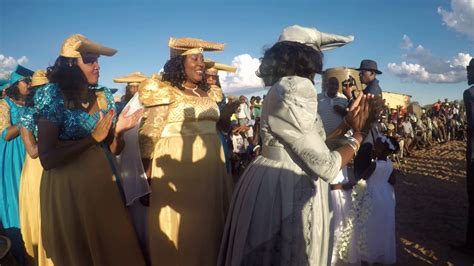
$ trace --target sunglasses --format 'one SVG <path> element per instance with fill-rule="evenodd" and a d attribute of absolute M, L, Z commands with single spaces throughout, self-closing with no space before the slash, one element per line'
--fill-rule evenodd
<path fill-rule="evenodd" d="M 86 55 L 84 56 L 82 56 L 82 60 L 84 64 L 93 64 L 98 62 L 98 60 L 99 56 L 91 55 L 90 56 Z"/>

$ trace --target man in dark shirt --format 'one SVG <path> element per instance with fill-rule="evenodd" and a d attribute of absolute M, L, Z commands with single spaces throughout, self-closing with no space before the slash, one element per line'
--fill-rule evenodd
<path fill-rule="evenodd" d="M 465 105 L 467 118 L 467 149 L 466 153 L 467 167 L 466 183 L 468 199 L 468 220 L 466 236 L 466 241 L 460 248 L 467 253 L 474 254 L 474 86 L 471 87 L 463 92 L 463 100 Z M 467 71 L 468 85 L 474 85 L 474 57 L 467 67 Z"/>
<path fill-rule="evenodd" d="M 382 91 L 379 85 L 379 81 L 375 78 L 377 74 L 382 74 L 382 73 L 377 67 L 377 63 L 372 60 L 366 59 L 361 61 L 360 68 L 356 70 L 360 71 L 359 72 L 359 76 L 361 83 L 366 85 L 366 87 L 363 92 L 366 94 L 370 93 L 376 96 L 380 96 L 382 95 Z"/>
<path fill-rule="evenodd" d="M 378 97 L 382 97 L 382 91 L 379 85 L 379 81 L 375 78 L 377 74 L 383 74 L 379 69 L 378 71 L 377 63 L 372 60 L 366 59 L 361 61 L 360 67 L 357 69 L 359 72 L 359 76 L 361 83 L 366 85 L 366 87 L 363 91 L 364 94 L 372 94 Z M 374 141 L 377 137 L 378 131 L 375 124 L 365 139 L 360 148 L 354 160 L 354 175 L 356 180 L 360 180 L 365 170 L 370 166 L 371 160 L 371 153 Z"/>

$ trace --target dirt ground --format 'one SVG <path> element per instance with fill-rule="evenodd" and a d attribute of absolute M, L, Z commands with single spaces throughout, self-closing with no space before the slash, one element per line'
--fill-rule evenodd
<path fill-rule="evenodd" d="M 397 204 L 396 211 L 397 257 L 397 265 L 474 265 L 474 254 L 469 256 L 452 249 L 449 245 L 459 243 L 464 239 L 467 216 L 467 197 L 465 185 L 465 143 L 458 141 L 453 141 L 448 143 L 437 145 L 430 149 L 415 151 L 412 156 L 408 158 L 397 173 L 397 183 L 395 187 Z"/>

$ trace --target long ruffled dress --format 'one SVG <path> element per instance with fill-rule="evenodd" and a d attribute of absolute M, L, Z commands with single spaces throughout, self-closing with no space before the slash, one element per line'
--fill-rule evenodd
<path fill-rule="evenodd" d="M 147 109 L 139 132 L 140 136 L 141 156 L 150 159 L 152 163 L 150 204 L 148 218 L 149 246 L 152 265 L 215 265 L 216 263 L 227 211 L 231 196 L 232 180 L 227 174 L 223 148 L 216 129 L 216 123 L 219 118 L 218 99 L 219 91 L 209 91 L 209 97 L 190 96 L 166 83 L 149 78 L 140 85 L 139 92 L 140 101 Z M 167 105 L 163 109 L 158 105 Z"/>
<path fill-rule="evenodd" d="M 321 120 L 317 112 L 317 96 L 313 83 L 308 79 L 296 76 L 289 76 L 281 79 L 270 88 L 263 104 L 261 120 L 261 131 L 263 142 L 262 156 L 257 157 L 248 167 L 236 186 L 227 220 L 220 252 L 218 265 L 329 265 L 331 259 L 332 237 L 328 183 L 336 177 L 341 167 L 341 157 L 338 152 L 330 151 L 325 144 L 325 135 Z"/>
<path fill-rule="evenodd" d="M 21 175 L 19 198 L 19 206 L 20 222 L 22 234 L 28 265 L 53 265 L 52 261 L 46 257 L 43 246 L 41 235 L 40 199 L 40 191 L 41 177 L 43 172 L 43 168 L 40 162 L 39 158 L 33 158 L 27 153 Z M 27 129 L 37 140 L 37 110 L 33 107 L 24 107 L 19 115 L 18 127 Z"/>
<path fill-rule="evenodd" d="M 0 219 L 2 226 L 5 230 L 6 235 L 12 240 L 12 253 L 19 263 L 24 262 L 24 252 L 20 228 L 19 213 L 19 195 L 20 179 L 26 152 L 20 135 L 7 142 L 5 139 L 7 128 L 18 123 L 18 113 L 22 108 L 7 97 L 0 101 L 0 131 L 1 135 L 0 142 L 0 213 Z"/>
<path fill-rule="evenodd" d="M 129 216 L 124 203 L 117 183 L 120 179 L 114 172 L 113 157 L 105 144 L 101 143 L 92 146 L 80 154 L 77 154 L 76 158 L 50 170 L 45 170 L 42 175 L 40 189 L 41 234 L 44 250 L 48 258 L 57 265 L 144 265 L 144 259 Z M 79 109 L 69 109 L 64 107 L 64 100 L 60 90 L 55 84 L 50 84 L 36 91 L 35 98 L 35 105 L 39 110 L 39 115 L 53 123 L 59 128 L 59 135 L 60 145 L 67 145 L 67 141 L 74 141 L 88 136 L 93 130 L 99 118 L 99 112 L 106 113 L 115 107 L 112 94 L 108 88 L 100 87 L 90 87 L 96 92 L 98 105 L 101 110 L 91 115 Z"/>

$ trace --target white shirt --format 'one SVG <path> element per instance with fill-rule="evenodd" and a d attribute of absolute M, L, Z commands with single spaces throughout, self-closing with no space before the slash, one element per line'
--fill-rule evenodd
<path fill-rule="evenodd" d="M 338 105 L 345 109 L 348 105 L 347 98 L 341 94 L 338 93 L 335 97 L 331 98 L 325 93 L 321 93 L 317 95 L 318 103 L 318 112 L 322 120 L 324 127 L 324 129 L 327 135 L 334 131 L 340 124 L 343 120 L 343 116 L 334 110 L 334 106 Z"/>

